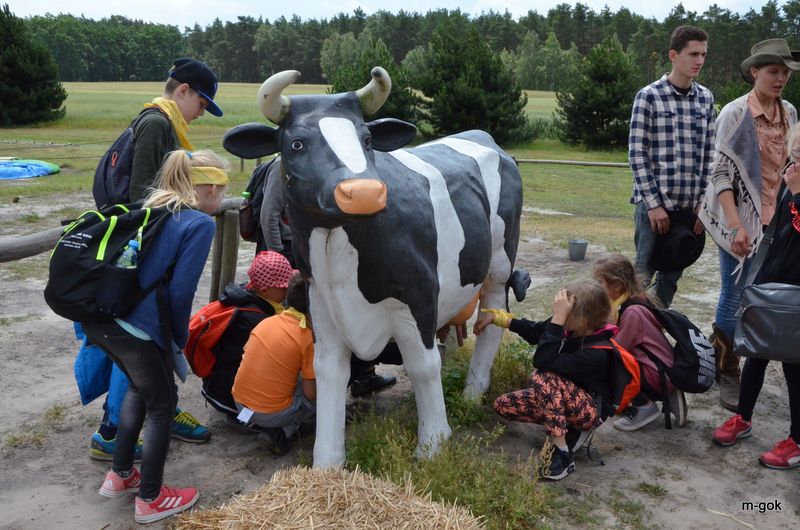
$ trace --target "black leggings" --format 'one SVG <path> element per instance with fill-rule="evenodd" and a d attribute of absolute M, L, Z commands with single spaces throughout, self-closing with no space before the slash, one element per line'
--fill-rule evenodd
<path fill-rule="evenodd" d="M 151 500 L 160 494 L 163 478 L 163 472 L 170 441 L 172 423 L 177 403 L 177 390 L 173 376 L 174 361 L 171 354 L 167 354 L 153 342 L 138 339 L 114 322 L 101 324 L 84 324 L 84 330 L 89 340 L 103 349 L 107 354 L 126 374 L 130 383 L 120 410 L 120 422 L 117 435 L 117 442 L 113 457 L 112 468 L 115 472 L 129 471 L 133 466 L 135 446 L 146 417 L 148 426 L 145 432 L 141 468 L 142 476 L 139 497 Z"/>
<path fill-rule="evenodd" d="M 769 360 L 746 358 L 741 376 L 739 401 L 737 411 L 747 421 L 751 421 L 755 404 L 757 400 L 764 381 L 765 373 Z M 791 422 L 790 435 L 795 442 L 800 442 L 800 365 L 796 364 L 782 363 L 783 370 L 788 389 Z"/>

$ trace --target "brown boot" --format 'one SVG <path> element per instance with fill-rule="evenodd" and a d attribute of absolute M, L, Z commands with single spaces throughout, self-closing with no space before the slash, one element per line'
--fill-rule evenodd
<path fill-rule="evenodd" d="M 739 399 L 739 388 L 740 376 L 739 357 L 733 353 L 733 347 L 731 339 L 715 324 L 712 325 L 713 332 L 710 343 L 714 346 L 717 371 L 716 378 L 718 383 L 720 394 L 719 400 L 721 405 L 732 412 L 736 412 Z"/>

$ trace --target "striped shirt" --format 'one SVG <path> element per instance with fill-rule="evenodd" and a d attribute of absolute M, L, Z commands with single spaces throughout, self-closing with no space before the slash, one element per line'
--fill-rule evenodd
<path fill-rule="evenodd" d="M 687 94 L 683 95 L 670 83 L 665 74 L 661 79 L 641 89 L 634 100 L 630 124 L 629 145 L 629 163 L 633 172 L 634 182 L 631 203 L 645 202 L 647 210 L 661 206 L 670 211 L 695 208 L 703 196 L 713 160 L 715 136 L 715 115 L 713 95 L 708 89 L 694 81 Z"/>

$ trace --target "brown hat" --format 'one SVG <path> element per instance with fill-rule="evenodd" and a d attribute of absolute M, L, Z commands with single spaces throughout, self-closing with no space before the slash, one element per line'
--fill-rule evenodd
<path fill-rule="evenodd" d="M 754 84 L 754 79 L 750 72 L 750 68 L 754 66 L 760 66 L 774 64 L 783 64 L 791 70 L 796 71 L 800 70 L 800 51 L 790 49 L 786 40 L 781 38 L 774 38 L 759 42 L 752 47 L 750 56 L 743 61 L 740 68 L 742 77 L 750 84 Z"/>

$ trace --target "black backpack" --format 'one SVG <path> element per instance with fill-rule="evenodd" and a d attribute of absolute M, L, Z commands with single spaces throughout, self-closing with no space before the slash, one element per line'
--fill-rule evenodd
<path fill-rule="evenodd" d="M 143 288 L 139 282 L 138 268 L 122 268 L 114 265 L 131 239 L 139 239 L 138 261 L 147 256 L 154 236 L 172 214 L 167 208 L 136 209 L 130 205 L 116 205 L 106 209 L 87 211 L 67 225 L 51 254 L 48 281 L 44 291 L 45 301 L 56 314 L 73 321 L 97 323 L 110 321 L 127 315 L 152 291 L 164 282 L 171 272 L 152 285 Z"/>
<path fill-rule="evenodd" d="M 661 382 L 666 427 L 671 429 L 670 407 L 666 389 L 666 377 L 676 388 L 688 393 L 705 393 L 714 383 L 716 373 L 715 352 L 707 337 L 684 315 L 676 310 L 657 307 L 650 303 L 632 300 L 623 305 L 623 309 L 631 304 L 643 305 L 650 310 L 671 340 L 674 359 L 673 366 L 669 367 L 654 355 L 643 348 L 645 352 L 658 368 Z"/>
<path fill-rule="evenodd" d="M 105 153 L 101 158 L 96 169 L 92 189 L 93 197 L 98 208 L 103 208 L 116 204 L 124 204 L 129 202 L 129 188 L 132 169 L 135 139 L 134 129 L 144 116 L 157 112 L 163 113 L 158 107 L 150 107 L 143 110 L 129 125 Z"/>
<path fill-rule="evenodd" d="M 244 240 L 254 242 L 263 241 L 262 231 L 260 224 L 260 214 L 264 198 L 264 190 L 268 174 L 273 164 L 280 163 L 278 156 L 268 162 L 263 163 L 257 166 L 253 171 L 245 191 L 250 193 L 249 203 L 247 206 L 240 209 L 240 235 Z"/>

